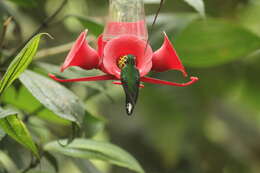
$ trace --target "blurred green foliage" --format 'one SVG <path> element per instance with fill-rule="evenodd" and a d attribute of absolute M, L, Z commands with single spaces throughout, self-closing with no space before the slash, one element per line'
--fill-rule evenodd
<path fill-rule="evenodd" d="M 59 66 L 63 61 L 73 41 L 82 30 L 89 29 L 88 41 L 96 48 L 96 38 L 102 31 L 105 23 L 108 6 L 108 0 L 86 0 L 68 1 L 62 10 L 47 23 L 43 23 L 47 17 L 53 15 L 63 1 L 57 0 L 0 0 L 0 75 L 1 79 L 0 114 L 0 173 L 30 172 L 90 173 L 125 173 L 134 171 L 156 173 L 260 173 L 260 151 L 260 83 L 257 76 L 260 72 L 260 0 L 199 0 L 166 0 L 150 37 L 151 45 L 155 51 L 163 42 L 163 31 L 165 31 L 173 43 L 189 74 L 200 78 L 199 82 L 189 87 L 181 88 L 167 86 L 147 85 L 140 92 L 139 100 L 133 117 L 126 117 L 124 110 L 124 94 L 122 88 L 107 82 L 84 82 L 62 85 L 49 79 L 46 74 L 52 72 L 65 78 L 74 78 L 99 74 L 96 70 L 86 71 L 73 67 L 63 73 L 59 73 Z M 159 1 L 153 0 L 145 0 L 146 6 L 147 22 L 150 29 Z M 172 71 L 160 74 L 149 74 L 153 76 L 176 81 L 184 80 L 179 72 Z M 21 49 L 25 42 L 42 24 L 41 31 L 50 33 L 55 39 L 40 38 L 39 34 L 31 40 L 24 49 Z M 30 149 L 35 154 L 39 153 L 41 162 L 31 156 Z M 5 22 L 12 15 L 12 22 L 6 26 Z M 113 167 L 110 163 L 127 168 Z M 34 55 L 39 45 L 38 54 Z M 33 57 L 33 62 L 27 67 Z M 26 72 L 20 75 L 27 68 Z"/>

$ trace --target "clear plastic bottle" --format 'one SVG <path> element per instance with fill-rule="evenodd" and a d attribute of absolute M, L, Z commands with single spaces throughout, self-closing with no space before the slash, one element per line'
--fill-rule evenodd
<path fill-rule="evenodd" d="M 119 36 L 123 34 L 127 34 L 134 35 L 140 38 L 140 39 L 147 40 L 148 38 L 147 25 L 146 27 L 145 16 L 144 5 L 143 0 L 110 0 L 109 3 L 109 17 L 107 22 L 105 28 L 103 35 L 103 39 L 105 42 L 108 41 L 113 38 Z"/>

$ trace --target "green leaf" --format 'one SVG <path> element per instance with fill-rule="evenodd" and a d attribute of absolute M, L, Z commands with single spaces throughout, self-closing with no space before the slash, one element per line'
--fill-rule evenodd
<path fill-rule="evenodd" d="M 38 4 L 37 0 L 8 0 L 10 1 L 17 4 L 18 5 L 25 7 L 33 7 L 37 6 L 37 2 Z"/>
<path fill-rule="evenodd" d="M 20 76 L 20 80 L 23 84 L 35 98 L 41 102 L 44 106 L 53 112 L 60 117 L 64 119 L 72 121 L 78 123 L 78 125 L 80 125 L 81 119 L 84 117 L 85 113 L 83 104 L 76 95 L 75 95 L 68 89 L 56 82 L 49 78 L 43 76 L 31 71 L 27 70 Z"/>
<path fill-rule="evenodd" d="M 34 98 L 31 94 L 25 87 L 21 85 L 19 89 L 17 91 L 17 96 L 16 94 L 15 101 L 17 102 L 13 102 L 10 100 L 9 104 L 11 104 L 15 106 L 15 107 L 23 110 L 29 113 L 29 114 L 34 112 L 39 109 L 42 105 L 42 104 L 38 102 L 38 100 Z M 3 97 L 5 94 L 4 92 Z M 6 92 L 8 91 L 7 89 Z M 10 86 L 9 88 L 11 88 Z M 7 94 L 9 94 L 8 92 Z"/>
<path fill-rule="evenodd" d="M 72 159 L 74 163 L 81 171 L 81 172 L 94 173 L 101 173 L 96 167 L 95 165 L 88 160 L 83 160 L 79 158 L 76 158 Z"/>
<path fill-rule="evenodd" d="M 68 17 L 72 17 L 75 18 L 80 22 L 83 27 L 88 29 L 90 32 L 91 33 L 97 37 L 103 32 L 104 27 L 103 25 L 98 23 L 95 21 L 88 18 L 83 17 L 81 16 L 71 15 Z"/>
<path fill-rule="evenodd" d="M 203 0 L 183 0 L 192 7 L 203 17 L 205 17 L 205 6 Z"/>
<path fill-rule="evenodd" d="M 22 110 L 28 114 L 29 114 L 33 116 L 37 116 L 50 122 L 66 125 L 64 124 L 70 124 L 70 122 L 69 121 L 59 117 L 49 110 L 41 107 L 43 107 L 43 105 L 23 86 L 16 90 L 13 86 L 10 86 L 10 87 L 6 89 L 4 93 L 1 95 L 0 99 L 3 103 L 7 104 L 11 104 L 14 107 Z"/>
<path fill-rule="evenodd" d="M 52 166 L 55 170 L 55 172 L 59 172 L 59 167 L 57 159 L 50 153 L 48 152 L 44 152 L 44 155 L 43 155 L 46 159 Z"/>
<path fill-rule="evenodd" d="M 11 173 L 17 172 L 18 169 L 17 168 L 15 164 L 7 154 L 2 151 L 0 151 L 0 168 L 1 168 L 3 167 L 4 169 Z M 1 169 L 0 169 L 0 170 L 1 173 Z"/>
<path fill-rule="evenodd" d="M 94 137 L 97 133 L 104 129 L 105 122 L 106 121 L 98 117 L 96 117 L 92 115 L 88 112 L 86 110 L 86 114 L 83 120 L 83 123 L 82 128 L 84 129 L 85 133 L 88 138 Z"/>
<path fill-rule="evenodd" d="M 5 110 L 0 108 L 0 119 L 1 119 L 14 114 L 18 114 L 18 112 L 10 109 Z"/>
<path fill-rule="evenodd" d="M 97 70 L 86 71 L 76 67 L 71 67 L 65 71 L 61 73 L 60 72 L 60 67 L 56 65 L 40 62 L 41 63 L 36 63 L 36 65 L 46 71 L 46 72 L 55 74 L 63 77 L 68 79 L 73 78 L 79 78 L 83 77 L 100 75 L 103 73 Z M 95 82 L 78 82 L 78 83 L 86 86 L 90 88 L 95 89 L 100 91 L 105 92 L 105 90 L 103 86 L 99 83 Z"/>
<path fill-rule="evenodd" d="M 159 4 L 160 2 L 160 0 L 144 0 L 144 3 L 149 4 Z"/>
<path fill-rule="evenodd" d="M 46 33 L 40 33 L 31 39 L 10 64 L 0 83 L 0 94 L 8 87 L 10 86 L 15 79 L 19 77 L 19 76 L 28 66 L 32 60 L 32 59 L 35 55 L 38 47 L 41 36 L 45 34 Z"/>
<path fill-rule="evenodd" d="M 5 137 L 6 133 L 0 128 L 0 141 Z"/>
<path fill-rule="evenodd" d="M 110 143 L 97 141 L 85 139 L 76 139 L 66 147 L 63 147 L 56 141 L 48 143 L 44 148 L 45 150 L 50 151 L 57 152 L 66 155 L 78 158 L 91 159 L 96 159 L 105 161 L 115 165 L 128 168 L 139 173 L 144 173 L 144 171 L 136 160 L 135 158 L 134 158 L 128 153 L 122 149 Z M 61 143 L 66 143 L 67 141 L 62 139 Z"/>
<path fill-rule="evenodd" d="M 83 70 L 77 67 L 71 67 L 65 71 L 61 73 L 60 71 L 60 67 L 56 65 L 40 62 L 41 63 L 36 63 L 37 66 L 45 70 L 46 72 L 55 74 L 56 75 L 60 76 L 67 79 L 75 78 L 79 78 L 83 77 L 100 75 L 103 74 L 101 71 L 97 70 L 93 70 L 89 71 Z M 94 82 L 77 82 L 77 84 L 80 84 L 92 89 L 96 90 L 103 93 L 107 96 L 107 98 L 111 99 L 110 93 L 108 91 L 103 84 L 105 83 L 98 82 L 92 81 Z"/>
<path fill-rule="evenodd" d="M 5 132 L 6 133 L 15 140 L 24 146 L 29 149 L 39 158 L 39 155 L 38 150 L 32 139 L 32 138 L 27 128 L 23 122 L 17 117 L 18 112 L 11 110 L 4 110 L 0 108 L 0 125 L 1 127 Z"/>
<path fill-rule="evenodd" d="M 29 114 L 37 110 L 41 105 L 27 90 L 26 88 L 22 86 L 18 89 L 16 90 L 14 86 L 10 86 L 10 87 L 5 90 L 5 91 L 1 96 L 1 100 L 3 103 L 10 104 L 14 107 L 20 110 L 20 109 Z"/>
<path fill-rule="evenodd" d="M 191 24 L 179 35 L 174 43 L 177 51 L 180 57 L 184 64 L 194 67 L 208 67 L 220 65 L 225 64 L 231 62 L 248 55 L 254 51 L 260 48 L 260 38 L 256 35 L 241 27 L 221 20 L 213 19 L 207 19 L 209 20 L 196 21 Z"/>

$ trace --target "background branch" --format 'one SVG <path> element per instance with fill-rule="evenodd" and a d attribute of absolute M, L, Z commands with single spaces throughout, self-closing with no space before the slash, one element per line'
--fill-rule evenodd
<path fill-rule="evenodd" d="M 61 45 L 49 48 L 43 49 L 38 51 L 35 57 L 37 59 L 38 59 L 46 57 L 53 55 L 54 55 L 66 52 L 70 50 L 75 41 Z M 96 37 L 90 36 L 89 35 L 87 39 L 89 43 L 90 42 L 94 42 L 96 41 Z"/>
<path fill-rule="evenodd" d="M 7 65 L 11 62 L 13 58 L 27 43 L 28 42 L 43 29 L 47 27 L 50 22 L 59 14 L 66 4 L 67 4 L 68 0 L 64 0 L 54 13 L 50 16 L 45 19 L 41 24 L 30 37 L 21 44 L 15 51 L 11 56 L 9 56 L 3 64 L 3 66 Z"/>
<path fill-rule="evenodd" d="M 67 51 L 70 50 L 70 49 L 74 42 L 72 42 L 62 45 L 50 48 L 45 49 L 38 51 L 38 52 L 35 57 L 35 58 L 39 59 L 40 58 L 47 57 L 53 55 L 59 54 Z"/>
<path fill-rule="evenodd" d="M 0 38 L 0 49 L 2 49 L 5 38 L 6 32 L 8 27 L 12 20 L 12 17 L 8 17 L 4 22 L 3 24 L 3 28 Z"/>

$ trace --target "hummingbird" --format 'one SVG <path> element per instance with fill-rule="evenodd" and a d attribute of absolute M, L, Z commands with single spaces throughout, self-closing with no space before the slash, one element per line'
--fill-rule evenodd
<path fill-rule="evenodd" d="M 130 54 L 123 57 L 125 57 L 124 65 L 121 69 L 121 81 L 125 94 L 125 104 L 126 112 L 128 115 L 132 115 L 136 103 L 138 98 L 140 81 L 140 75 L 139 71 L 136 67 L 136 63 L 135 61 L 136 57 Z"/>

